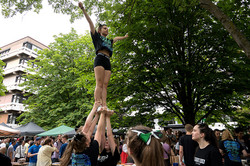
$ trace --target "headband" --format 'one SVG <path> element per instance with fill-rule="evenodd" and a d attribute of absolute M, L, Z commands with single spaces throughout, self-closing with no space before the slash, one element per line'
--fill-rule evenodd
<path fill-rule="evenodd" d="M 161 132 L 157 131 L 156 132 L 152 131 L 151 132 L 144 130 L 138 131 L 140 130 L 130 130 L 133 132 L 137 133 L 137 136 L 144 142 L 148 145 L 149 145 L 151 141 L 151 137 L 153 136 L 157 139 L 160 139 L 163 135 Z M 144 133 L 145 132 L 147 133 Z"/>

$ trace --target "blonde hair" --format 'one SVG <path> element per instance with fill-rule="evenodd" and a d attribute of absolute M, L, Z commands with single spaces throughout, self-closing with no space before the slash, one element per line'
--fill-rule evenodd
<path fill-rule="evenodd" d="M 139 138 L 135 132 L 131 131 L 132 130 L 136 130 L 151 131 L 153 130 L 145 126 L 143 126 L 139 125 L 141 126 L 136 126 L 130 129 L 127 134 L 127 145 L 131 152 L 131 156 L 143 166 L 164 166 L 163 149 L 162 144 L 161 146 L 160 140 L 156 139 L 153 135 L 151 138 L 151 141 L 149 145 L 148 145 Z"/>
<path fill-rule="evenodd" d="M 223 141 L 226 140 L 234 140 L 233 136 L 232 135 L 228 129 L 227 129 L 223 131 L 222 134 L 221 140 Z"/>

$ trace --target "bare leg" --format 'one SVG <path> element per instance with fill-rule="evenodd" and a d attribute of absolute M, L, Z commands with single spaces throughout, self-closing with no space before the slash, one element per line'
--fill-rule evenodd
<path fill-rule="evenodd" d="M 103 86 L 102 95 L 102 106 L 105 108 L 107 108 L 106 97 L 107 99 L 107 89 L 111 74 L 111 71 L 109 70 L 105 70 L 105 74 Z"/>
<path fill-rule="evenodd" d="M 102 94 L 104 81 L 105 75 L 105 71 L 103 67 L 102 66 L 98 66 L 94 68 L 96 82 L 96 86 L 94 94 L 96 104 L 97 103 L 103 104 L 102 103 Z"/>

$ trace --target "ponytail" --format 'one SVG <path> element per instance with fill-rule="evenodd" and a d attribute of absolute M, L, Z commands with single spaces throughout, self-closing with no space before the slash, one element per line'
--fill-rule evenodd
<path fill-rule="evenodd" d="M 71 143 L 70 141 L 66 147 L 65 152 L 63 154 L 62 158 L 60 160 L 60 166 L 68 166 L 69 162 L 70 162 L 70 158 L 72 154 L 73 149 L 75 142 L 76 141 L 72 141 Z"/>
<path fill-rule="evenodd" d="M 70 158 L 72 154 L 72 153 L 74 149 L 74 153 L 80 153 L 84 151 L 87 147 L 86 140 L 87 142 L 87 138 L 86 135 L 81 133 L 77 133 L 73 138 L 71 142 L 70 141 L 66 148 L 65 152 L 63 154 L 62 158 L 60 160 L 61 164 L 59 165 L 64 166 L 68 166 L 69 162 L 70 162 Z"/>

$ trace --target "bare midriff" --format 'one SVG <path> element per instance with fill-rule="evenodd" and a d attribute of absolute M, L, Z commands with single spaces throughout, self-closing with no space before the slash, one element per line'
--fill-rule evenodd
<path fill-rule="evenodd" d="M 108 56 L 110 56 L 110 54 L 108 50 L 104 49 L 103 50 L 99 50 L 98 53 L 100 53 L 104 54 Z"/>

